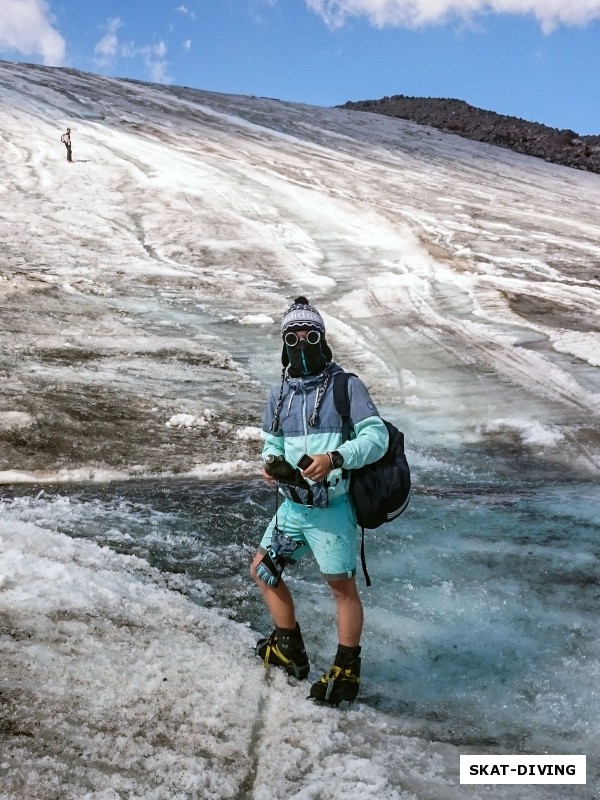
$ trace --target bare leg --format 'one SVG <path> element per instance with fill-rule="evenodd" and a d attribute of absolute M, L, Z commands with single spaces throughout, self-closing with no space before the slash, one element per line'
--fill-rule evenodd
<path fill-rule="evenodd" d="M 336 604 L 338 636 L 339 643 L 332 668 L 311 686 L 310 696 L 320 702 L 338 706 L 341 701 L 353 702 L 358 694 L 360 681 L 360 641 L 363 623 L 363 608 L 354 577 L 347 579 L 329 581 L 330 588 Z"/>
<path fill-rule="evenodd" d="M 276 626 L 282 628 L 290 630 L 294 630 L 296 626 L 296 621 L 294 603 L 290 592 L 284 581 L 280 580 L 279 585 L 275 588 L 267 585 L 256 576 L 256 568 L 262 559 L 264 554 L 258 552 L 254 558 L 251 567 L 251 574 L 254 580 L 261 591 L 264 600 Z"/>
<path fill-rule="evenodd" d="M 356 579 L 353 577 L 349 579 L 330 580 L 329 585 L 336 604 L 338 635 L 339 644 L 349 647 L 357 647 L 360 643 L 364 618 L 362 602 L 356 586 Z"/>

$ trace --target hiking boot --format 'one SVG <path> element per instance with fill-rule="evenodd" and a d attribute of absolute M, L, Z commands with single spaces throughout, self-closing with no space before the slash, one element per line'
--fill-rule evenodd
<path fill-rule="evenodd" d="M 361 661 L 360 656 L 360 648 L 340 648 L 330 670 L 311 686 L 310 697 L 315 700 L 322 703 L 337 706 L 343 701 L 351 703 L 356 699 L 359 690 Z"/>
<path fill-rule="evenodd" d="M 306 679 L 309 672 L 309 661 L 305 649 L 299 625 L 297 623 L 294 631 L 276 627 L 270 636 L 259 640 L 255 650 L 256 654 L 264 660 L 265 669 L 270 664 L 281 667 L 290 675 L 300 680 Z"/>

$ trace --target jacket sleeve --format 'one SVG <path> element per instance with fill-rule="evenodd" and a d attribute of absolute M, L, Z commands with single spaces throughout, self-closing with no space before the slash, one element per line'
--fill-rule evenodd
<path fill-rule="evenodd" d="M 348 387 L 350 403 L 350 414 L 353 427 L 353 438 L 343 443 L 338 449 L 344 460 L 343 468 L 348 469 L 358 469 L 380 459 L 387 450 L 389 442 L 389 436 L 387 428 L 380 416 L 364 384 L 358 379 L 352 376 L 349 381 Z"/>

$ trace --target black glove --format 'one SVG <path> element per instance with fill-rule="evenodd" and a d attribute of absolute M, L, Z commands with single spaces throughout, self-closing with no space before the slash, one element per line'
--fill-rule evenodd
<path fill-rule="evenodd" d="M 264 468 L 268 475 L 281 483 L 305 489 L 310 489 L 309 483 L 303 478 L 299 469 L 295 469 L 282 455 L 274 455 L 270 454 L 265 457 L 264 462 Z"/>

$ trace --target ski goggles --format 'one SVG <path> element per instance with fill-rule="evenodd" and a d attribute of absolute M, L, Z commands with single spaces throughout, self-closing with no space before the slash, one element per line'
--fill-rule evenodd
<path fill-rule="evenodd" d="M 291 331 L 285 334 L 284 339 L 285 344 L 290 347 L 295 347 L 301 341 L 305 341 L 311 345 L 317 345 L 321 340 L 321 332 L 314 330 L 309 330 L 306 335 L 306 336 L 301 339 L 296 333 Z"/>

